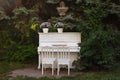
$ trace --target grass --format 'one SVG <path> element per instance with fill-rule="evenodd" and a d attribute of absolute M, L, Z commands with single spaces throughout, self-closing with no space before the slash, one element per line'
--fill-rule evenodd
<path fill-rule="evenodd" d="M 12 62 L 0 62 L 0 74 L 3 74 L 13 70 L 18 69 L 24 67 L 24 64 Z"/>
<path fill-rule="evenodd" d="M 0 61 L 0 80 L 8 80 L 8 77 L 5 75 L 9 74 L 7 73 L 13 70 L 18 69 L 24 67 L 24 65 L 19 63 L 11 62 L 4 62 Z"/>
<path fill-rule="evenodd" d="M 97 72 L 99 71 L 95 72 L 83 72 L 82 74 L 74 76 L 75 77 L 71 77 L 65 76 L 60 78 L 50 77 L 51 78 L 46 77 L 38 78 L 39 79 L 30 77 L 24 77 L 20 76 L 13 79 L 11 80 L 120 80 L 120 66 L 114 70 L 108 71 L 110 72 L 105 71 L 101 71 Z M 10 71 L 21 68 L 26 67 L 26 64 L 17 63 L 13 62 L 0 62 L 0 80 L 9 80 L 9 77 L 7 75 Z"/>

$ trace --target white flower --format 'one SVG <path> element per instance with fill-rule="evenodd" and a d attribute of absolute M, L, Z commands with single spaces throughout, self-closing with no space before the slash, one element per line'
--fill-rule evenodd
<path fill-rule="evenodd" d="M 65 25 L 61 22 L 58 22 L 53 26 L 59 28 L 63 28 L 64 26 Z"/>
<path fill-rule="evenodd" d="M 51 23 L 49 22 L 43 22 L 42 24 L 41 22 L 40 28 L 46 28 L 51 27 Z"/>

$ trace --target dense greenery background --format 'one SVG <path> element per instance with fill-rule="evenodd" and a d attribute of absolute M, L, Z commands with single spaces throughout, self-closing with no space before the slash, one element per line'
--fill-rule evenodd
<path fill-rule="evenodd" d="M 82 46 L 81 47 L 80 53 L 77 55 L 81 58 L 77 60 L 79 61 L 74 62 L 74 65 L 76 65 L 78 69 L 85 69 L 83 68 L 91 69 L 96 68 L 103 69 L 105 68 L 110 69 L 112 68 L 119 63 L 120 63 L 120 15 L 120 1 L 118 0 L 64 0 L 69 9 L 66 16 L 62 17 L 59 17 L 56 8 L 58 5 L 60 0 L 16 0 L 20 3 L 15 5 L 11 5 L 11 3 L 15 3 L 15 0 L 7 0 L 5 1 L 1 0 L 1 2 L 3 1 L 5 6 L 1 6 L 1 3 L 0 6 L 0 57 L 1 55 L 0 60 L 26 62 L 36 60 L 37 62 L 37 52 L 38 40 L 38 36 L 37 32 L 40 31 L 39 28 L 40 23 L 44 21 L 49 21 L 52 23 L 54 23 L 58 21 L 64 21 L 66 24 L 65 31 L 73 31 L 81 32 L 82 36 L 82 43 L 78 45 Z M 9 5 L 10 11 L 8 8 Z M 50 30 L 53 31 L 55 30 Z"/>

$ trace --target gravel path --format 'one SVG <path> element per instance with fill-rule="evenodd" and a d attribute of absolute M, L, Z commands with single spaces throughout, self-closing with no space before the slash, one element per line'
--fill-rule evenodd
<path fill-rule="evenodd" d="M 51 73 L 51 69 L 48 69 L 44 70 L 44 75 L 41 74 L 41 70 L 40 70 L 33 68 L 27 68 L 23 69 L 20 69 L 12 71 L 8 76 L 12 77 L 23 76 L 32 77 L 39 78 L 44 76 L 51 77 L 52 76 Z M 60 74 L 60 76 L 57 76 L 56 73 L 57 72 L 55 69 L 54 77 L 58 77 L 67 76 L 67 69 L 61 69 Z M 80 75 L 79 74 L 81 73 L 75 72 L 71 70 L 70 76 Z"/>

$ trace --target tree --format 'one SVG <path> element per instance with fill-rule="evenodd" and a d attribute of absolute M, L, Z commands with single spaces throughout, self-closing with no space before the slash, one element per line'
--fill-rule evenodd
<path fill-rule="evenodd" d="M 82 43 L 80 44 L 81 48 L 79 56 L 81 57 L 79 62 L 79 59 L 78 62 L 79 66 L 77 64 L 77 67 L 80 67 L 80 65 L 84 67 L 85 68 L 90 68 L 90 69 L 95 67 L 100 68 L 110 68 L 114 65 L 119 62 L 118 57 L 116 57 L 116 55 L 120 57 L 120 41 L 119 43 L 120 37 L 116 37 L 116 36 L 120 36 L 119 27 L 118 27 L 120 24 L 120 5 L 117 3 L 120 3 L 119 1 L 108 0 L 102 1 L 104 0 L 75 0 L 77 1 L 69 0 L 64 1 L 68 4 L 69 8 L 69 14 L 71 14 L 71 16 L 72 20 L 68 20 L 68 22 L 72 23 L 76 30 L 79 30 L 82 34 Z M 54 4 L 58 3 L 57 2 L 56 0 L 48 0 L 48 2 L 50 2 Z"/>
<path fill-rule="evenodd" d="M 21 5 L 21 0 L 1 0 L 0 3 L 0 10 L 4 11 L 8 14 L 11 15 L 13 9 L 17 7 L 20 7 Z"/>

